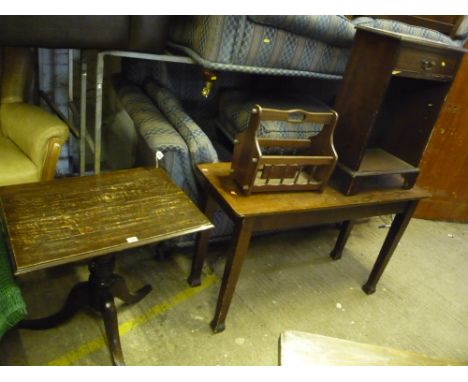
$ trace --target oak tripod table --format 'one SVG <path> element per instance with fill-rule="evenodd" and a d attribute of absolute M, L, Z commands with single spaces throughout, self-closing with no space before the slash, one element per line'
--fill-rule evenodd
<path fill-rule="evenodd" d="M 37 270 L 89 259 L 90 280 L 74 285 L 62 309 L 48 317 L 22 321 L 19 328 L 44 329 L 53 327 L 68 319 L 81 308 L 88 306 L 102 315 L 113 364 L 124 366 L 114 296 L 131 305 L 139 301 L 152 289 L 148 284 L 134 293 L 129 292 L 124 279 L 114 272 L 115 256 L 117 252 L 208 229 L 213 227 L 209 221 L 180 189 L 175 186 L 163 170 L 158 168 L 137 168 L 91 176 L 68 178 L 44 182 L 10 186 L 0 188 L 0 210 L 7 233 L 11 261 L 15 275 L 20 275 Z"/>
<path fill-rule="evenodd" d="M 252 232 L 294 228 L 327 223 L 342 222 L 341 229 L 335 246 L 331 253 L 331 257 L 336 260 L 340 258 L 355 219 L 387 214 L 396 214 L 370 275 L 363 287 L 364 292 L 368 294 L 374 293 L 379 280 L 410 220 L 419 200 L 431 196 L 419 188 L 408 189 L 394 189 L 366 192 L 351 196 L 345 196 L 329 186 L 321 193 L 306 191 L 302 192 L 262 193 L 245 196 L 235 183 L 230 175 L 230 163 L 214 163 L 210 164 L 202 164 L 197 167 L 205 194 L 204 213 L 208 218 L 212 217 L 218 206 L 234 221 L 233 239 L 228 254 L 214 317 L 210 325 L 215 333 L 225 330 L 225 321 L 249 244 Z M 208 245 L 209 231 L 198 233 L 195 253 L 188 282 L 193 286 L 200 285 L 201 273 Z"/>

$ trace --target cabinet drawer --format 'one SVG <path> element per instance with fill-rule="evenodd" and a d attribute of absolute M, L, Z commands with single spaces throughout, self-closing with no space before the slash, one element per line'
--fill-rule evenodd
<path fill-rule="evenodd" d="M 399 53 L 397 63 L 393 72 L 394 75 L 411 76 L 422 78 L 444 79 L 449 80 L 455 75 L 458 67 L 460 57 L 457 53 L 449 52 L 445 50 L 435 50 L 409 46 L 401 46 Z"/>

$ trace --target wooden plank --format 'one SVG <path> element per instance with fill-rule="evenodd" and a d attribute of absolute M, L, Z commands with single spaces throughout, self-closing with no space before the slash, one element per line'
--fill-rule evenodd
<path fill-rule="evenodd" d="M 262 138 L 258 138 L 257 141 L 261 147 L 277 147 L 300 148 L 309 148 L 311 143 L 310 139 L 274 139 Z"/>
<path fill-rule="evenodd" d="M 328 165 L 332 164 L 335 158 L 331 156 L 262 156 L 260 159 L 260 165 Z"/>
<path fill-rule="evenodd" d="M 286 331 L 281 334 L 279 343 L 280 349 L 280 366 L 287 366 L 399 366 L 421 366 L 468 365 L 466 361 L 436 359 L 425 355 L 381 346 L 359 343 L 347 340 L 323 336 L 321 335 L 297 331 Z"/>

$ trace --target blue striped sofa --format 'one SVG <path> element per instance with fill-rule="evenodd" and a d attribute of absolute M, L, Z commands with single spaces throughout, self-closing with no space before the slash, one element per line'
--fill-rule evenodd
<path fill-rule="evenodd" d="M 225 70 L 264 74 L 332 79 L 340 79 L 344 71 L 355 34 L 355 25 L 362 25 L 383 30 L 411 35 L 416 37 L 440 42 L 451 45 L 462 45 L 467 38 L 468 26 L 468 16 L 464 18 L 453 39 L 437 31 L 397 21 L 367 17 L 358 17 L 351 20 L 343 16 L 327 15 L 283 15 L 213 16 L 198 15 L 175 17 L 169 32 L 172 47 L 183 51 L 204 67 L 216 70 Z"/>

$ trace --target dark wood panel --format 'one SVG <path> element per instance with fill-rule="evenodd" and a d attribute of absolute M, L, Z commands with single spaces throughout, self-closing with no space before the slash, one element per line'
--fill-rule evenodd
<path fill-rule="evenodd" d="M 379 134 L 376 145 L 414 166 L 418 167 L 428 140 L 450 84 L 432 81 L 402 78 L 393 78 L 383 102 L 375 128 L 375 133 Z"/>
<path fill-rule="evenodd" d="M 173 184 L 163 170 L 154 168 L 148 169 L 141 168 L 113 172 L 97 176 L 72 178 L 0 188 L 0 192 L 3 214 L 15 263 L 17 274 L 32 270 L 118 251 L 151 243 L 212 227 L 212 225 L 182 191 Z"/>
<path fill-rule="evenodd" d="M 322 210 L 298 214 L 293 213 L 287 214 L 283 214 L 280 219 L 273 219 L 269 216 L 259 217 L 255 218 L 254 231 L 266 231 L 297 228 L 302 227 L 339 222 L 381 215 L 400 213 L 405 209 L 407 202 L 395 202 L 397 203 L 378 204 L 367 206 L 354 206 L 332 209 L 334 210 Z"/>
<path fill-rule="evenodd" d="M 339 116 L 334 135 L 334 141 L 340 163 L 344 164 L 353 170 L 358 170 L 366 148 L 378 110 L 381 104 L 391 77 L 391 72 L 395 65 L 397 58 L 399 40 L 384 37 L 379 34 L 370 33 L 361 30 L 357 30 L 351 55 L 348 62 L 340 90 L 337 97 L 335 108 Z"/>

